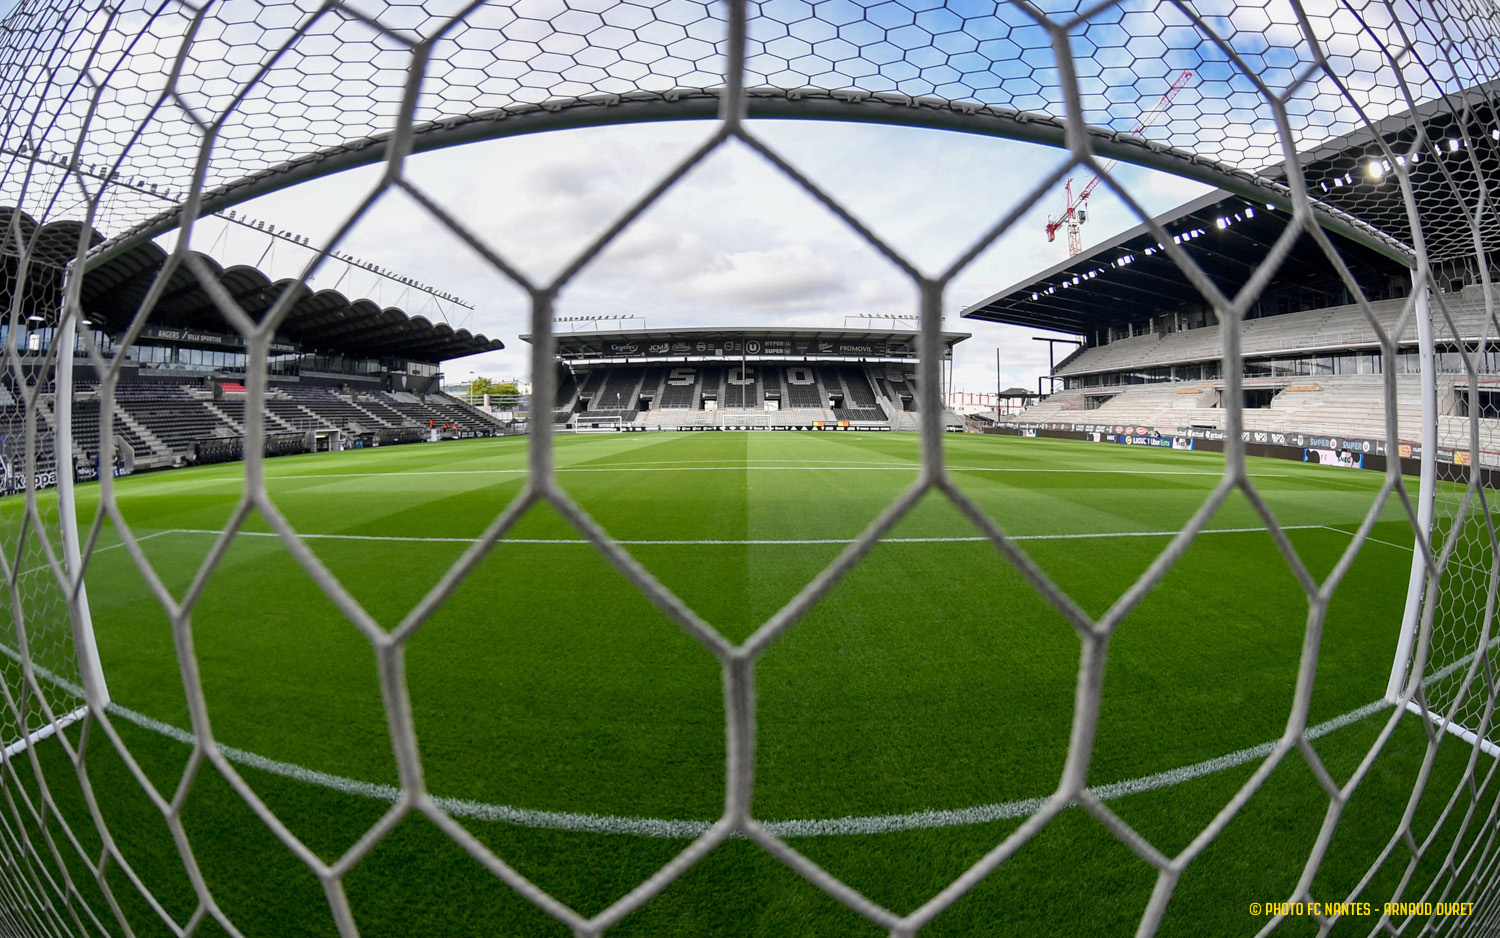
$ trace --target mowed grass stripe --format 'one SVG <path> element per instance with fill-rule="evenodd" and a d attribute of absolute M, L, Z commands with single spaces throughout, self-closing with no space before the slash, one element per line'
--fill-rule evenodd
<path fill-rule="evenodd" d="M 1073 715 L 1079 638 L 944 499 L 927 497 L 885 541 L 757 661 L 756 816 L 825 823 L 1002 805 L 1006 815 L 1056 786 Z M 406 648 L 406 678 L 429 790 L 479 805 L 521 806 L 540 815 L 702 821 L 723 809 L 724 727 L 720 665 L 605 564 L 552 510 L 539 505 L 513 533 L 539 542 L 496 549 Z M 643 566 L 734 641 L 787 602 L 915 477 L 916 439 L 898 434 L 624 434 L 558 440 L 558 464 L 598 470 L 632 462 L 717 467 L 707 472 L 560 472 L 561 486 L 610 531 L 628 544 Z M 1090 778 L 1097 791 L 1215 764 L 1280 736 L 1291 708 L 1308 602 L 1253 509 L 1236 494 L 1210 523 L 1249 530 L 1202 536 L 1112 638 Z M 380 787 L 398 784 L 371 649 L 254 518 L 251 537 L 237 538 L 192 613 L 191 628 L 216 738 L 249 754 Z M 269 461 L 269 495 L 297 529 L 336 536 L 306 542 L 379 623 L 394 624 L 524 483 L 525 452 L 524 441 L 476 441 Z M 1109 607 L 1220 480 L 1222 457 L 1038 440 L 945 438 L 955 480 L 968 497 L 1024 542 L 1033 560 L 1092 616 Z M 933 933 L 1112 934 L 1134 927 L 1154 874 L 1082 812 L 1069 812 L 935 924 Z M 444 840 L 409 818 L 360 863 L 347 882 L 362 932 L 544 934 L 552 927 Z M 617 930 L 624 934 L 852 934 L 859 922 L 773 861 L 737 842 L 725 845 Z M 1221 838 L 1188 872 L 1175 900 L 1198 934 L 1243 927 L 1242 903 L 1223 915 L 1226 882 L 1249 883 L 1249 899 L 1286 893 L 1327 809 L 1327 793 L 1290 757 Z M 183 815 L 216 899 L 279 934 L 319 934 L 319 886 L 210 773 L 201 773 Z M 1357 711 L 1383 692 L 1411 555 L 1371 543 L 1350 568 L 1326 619 L 1309 722 L 1318 726 Z M 88 581 L 110 686 L 119 702 L 164 724 L 188 726 L 170 628 L 124 550 L 93 558 Z M 650 876 L 680 847 L 670 839 L 549 830 L 464 816 L 468 830 L 550 893 L 591 914 Z M 799 850 L 890 908 L 913 909 L 1006 836 L 1017 818 L 952 828 L 802 839 Z M 1377 474 L 1250 460 L 1254 482 L 1315 579 L 1328 575 L 1383 481 Z M 237 502 L 243 467 L 213 467 L 121 481 L 121 510 L 138 531 L 216 530 Z M 1318 895 L 1347 894 L 1365 867 L 1336 855 L 1351 843 L 1379 852 L 1409 790 L 1384 792 L 1422 769 L 1426 735 L 1416 718 L 1402 716 L 1394 749 L 1370 775 L 1324 867 Z M 327 859 L 341 855 L 387 805 L 245 767 L 246 778 L 293 831 Z M 1111 807 L 1170 856 L 1201 831 L 1249 774 L 1252 762 L 1116 801 Z M 126 812 L 134 783 L 103 748 L 89 757 L 127 855 L 157 883 L 183 879 L 174 847 L 149 804 Z M 205 535 L 151 537 L 141 546 L 174 595 L 181 596 L 205 555 Z M 121 732 L 161 791 L 176 791 L 185 759 L 182 744 L 121 721 Z M 1318 740 L 1318 751 L 1337 781 L 1353 772 L 1378 727 L 1369 719 Z M 1055 893 L 1077 914 L 1066 922 L 1017 911 Z M 1444 798 L 1463 759 L 1451 745 L 1432 770 Z M 1396 546 L 1411 534 L 1395 510 L 1374 531 Z M 35 748 L 64 781 L 74 770 L 47 742 Z M 88 826 L 86 809 L 61 794 L 62 812 Z M 355 469 L 372 475 L 286 479 Z M 187 916 L 197 900 L 188 889 L 176 900 Z M 695 540 L 806 542 L 685 544 Z"/>
<path fill-rule="evenodd" d="M 976 773 L 985 752 L 1051 751 L 1069 726 L 1077 640 L 990 549 L 974 550 L 981 536 L 940 501 L 922 504 L 763 664 L 764 798 L 784 816 L 886 813 L 1043 790 L 1051 767 L 1022 764 Z M 561 811 L 699 817 L 722 768 L 722 712 L 716 663 L 651 608 L 556 517 L 526 518 L 515 534 L 536 557 L 497 550 L 411 647 L 414 696 L 423 743 L 444 790 L 492 803 L 525 804 Z M 211 580 L 194 622 L 218 729 L 235 746 L 338 775 L 394 782 L 369 650 L 265 531 L 250 531 Z M 691 483 L 641 490 L 638 474 L 591 473 L 574 494 L 666 584 L 733 640 L 741 639 L 816 574 L 900 486 L 852 484 L 825 465 L 796 486 L 757 487 L 752 471 L 712 474 L 715 486 Z M 473 537 L 400 532 L 400 528 L 476 528 L 505 501 L 458 489 L 404 488 L 400 471 L 362 486 L 301 494 L 272 485 L 272 496 L 297 527 L 330 536 L 307 539 L 331 569 L 380 622 L 393 623 Z M 1134 579 L 1173 531 L 1135 524 L 1165 513 L 1147 497 L 1122 498 L 1052 473 L 1039 489 L 1006 483 L 976 497 L 1003 510 L 1037 509 L 1031 528 L 1053 525 L 1053 533 L 1019 531 L 1040 564 L 1098 613 Z M 109 648 L 144 669 L 136 683 L 151 716 L 183 726 L 175 669 L 151 667 L 131 621 L 150 622 L 154 600 L 92 587 L 101 620 L 117 630 Z M 1129 778 L 1200 761 L 1267 738 L 1264 724 L 1234 727 L 1236 709 L 1215 708 L 1155 759 L 1122 760 L 1109 777 Z M 574 450 L 605 460 L 613 453 L 677 452 L 694 459 L 746 459 L 779 446 L 778 437 L 726 434 L 617 448 L 609 437 Z M 1271 570 L 1283 565 L 1260 526 L 1201 539 L 1208 564 L 1236 564 L 1249 549 Z M 1274 590 L 1279 605 L 1256 620 L 1275 621 L 1294 654 L 1306 603 L 1289 577 Z M 168 545 L 169 537 L 146 545 L 182 590 L 202 555 L 202 544 Z M 818 747 L 840 767 L 838 785 L 800 782 L 777 766 L 813 764 Z M 1057 521 L 1099 517 L 1098 503 L 1108 504 L 1122 531 L 1057 531 Z M 1213 485 L 1212 475 L 1163 493 L 1184 502 L 1165 514 L 1183 513 Z M 136 577 L 122 551 L 94 572 L 125 586 Z M 793 438 L 781 458 L 827 453 L 818 438 Z M 1323 556 L 1332 533 L 1301 525 L 1293 529 Z M 1131 681 L 1141 679 L 1127 642 L 1119 661 Z M 789 746 L 775 735 L 778 716 L 803 740 Z M 274 625 L 247 630 L 240 625 L 250 607 Z M 113 684 L 123 703 L 134 703 L 126 670 Z M 1279 675 L 1246 698 L 1272 701 Z M 784 533 L 820 527 L 843 536 L 787 537 Z M 1122 732 L 1139 749 L 1149 720 Z M 956 778 L 984 776 L 967 790 L 945 793 Z M 1139 540 L 1141 547 L 1073 549 L 1113 541 Z M 1375 695 L 1339 695 L 1342 713 Z M 160 624 L 154 653 L 171 660 Z M 1169 632 L 1185 625 L 1151 611 Z M 880 675 L 886 686 L 872 688 L 860 673 Z M 1220 537 L 1236 539 L 1234 548 L 1210 548 Z M 316 759 L 302 758 L 310 736 Z M 1162 674 L 1186 673 L 1179 661 Z M 1103 448 L 1075 450 L 1078 460 Z"/>

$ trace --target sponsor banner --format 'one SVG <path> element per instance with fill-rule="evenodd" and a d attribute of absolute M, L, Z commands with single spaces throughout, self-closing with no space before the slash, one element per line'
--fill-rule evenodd
<path fill-rule="evenodd" d="M 92 460 L 80 460 L 75 463 L 75 480 L 79 482 L 96 481 L 99 477 L 99 469 Z M 117 478 L 130 475 L 130 470 L 122 466 L 113 466 L 111 474 Z"/>
<path fill-rule="evenodd" d="M 186 328 L 178 328 L 147 325 L 142 328 L 140 335 L 142 339 L 153 339 L 168 342 L 236 348 L 246 348 L 246 340 L 238 335 L 227 335 Z M 269 347 L 272 352 L 291 352 L 296 350 L 290 343 L 272 342 Z"/>
<path fill-rule="evenodd" d="M 1437 456 L 1438 461 L 1449 464 L 1467 466 L 1471 464 L 1471 454 L 1467 448 L 1449 447 L 1439 447 Z M 1413 450 L 1419 450 L 1420 447 L 1413 445 Z"/>
<path fill-rule="evenodd" d="M 1338 466 L 1348 468 L 1363 468 L 1364 453 L 1347 450 L 1338 450 L 1327 448 L 1305 448 L 1304 453 L 1304 462 L 1315 462 L 1323 465 Z"/>
<path fill-rule="evenodd" d="M 1342 448 L 1342 441 L 1340 437 L 1318 436 L 1307 436 L 1305 439 L 1305 448 L 1318 449 L 1338 450 Z"/>
<path fill-rule="evenodd" d="M 1244 442 L 1270 446 L 1282 446 L 1295 450 L 1325 450 L 1357 457 L 1394 455 L 1402 459 L 1421 459 L 1422 448 L 1419 443 L 1404 441 L 1389 447 L 1382 441 L 1377 440 L 1277 430 L 1241 431 Z M 1002 419 L 995 424 L 997 428 L 1011 429 L 1024 436 L 1036 436 L 1038 431 L 1058 431 L 1078 433 L 1082 438 L 1095 441 L 1135 445 L 1171 445 L 1167 443 L 1130 443 L 1129 437 L 1160 438 L 1161 432 L 1188 441 L 1223 441 L 1227 437 L 1224 430 L 1215 428 L 1183 427 L 1161 431 L 1151 428 L 1118 424 L 1033 423 Z M 1439 462 L 1468 466 L 1469 455 L 1465 447 L 1443 447 L 1438 452 Z M 1362 460 L 1352 460 L 1356 464 L 1362 464 Z"/>
<path fill-rule="evenodd" d="M 1165 447 L 1172 447 L 1172 439 L 1167 437 L 1151 436 L 1129 433 L 1115 435 L 1115 442 L 1125 445 Z"/>
<path fill-rule="evenodd" d="M 1173 450 L 1187 450 L 1189 451 L 1194 449 L 1193 440 L 1180 437 L 1173 437 L 1170 442 Z"/>
<path fill-rule="evenodd" d="M 1368 455 L 1385 455 L 1386 449 L 1383 441 L 1312 435 L 1301 433 L 1288 434 L 1290 445 L 1300 448 L 1315 448 L 1330 449 Z"/>
<path fill-rule="evenodd" d="M 1242 431 L 1242 441 L 1265 445 L 1291 446 L 1292 444 L 1288 434 L 1274 431 Z"/>
<path fill-rule="evenodd" d="M 18 468 L 14 469 L 6 463 L 2 489 L 0 493 L 5 495 L 20 494 L 26 492 L 26 475 Z M 34 480 L 34 488 L 39 491 L 45 489 L 52 488 L 57 485 L 57 473 L 51 470 L 36 472 Z"/>
<path fill-rule="evenodd" d="M 1223 441 L 1225 433 L 1219 429 L 1215 429 L 1210 426 L 1179 426 L 1178 431 L 1179 437 L 1186 437 L 1190 440 L 1212 440 Z"/>
<path fill-rule="evenodd" d="M 846 422 L 835 423 L 831 422 L 814 422 L 805 424 L 761 426 L 744 425 L 709 426 L 699 425 L 681 425 L 671 429 L 684 432 L 745 431 L 847 431 L 870 432 L 888 432 L 893 429 L 888 425 L 872 426 L 854 426 Z M 633 430 L 646 428 L 628 428 Z"/>

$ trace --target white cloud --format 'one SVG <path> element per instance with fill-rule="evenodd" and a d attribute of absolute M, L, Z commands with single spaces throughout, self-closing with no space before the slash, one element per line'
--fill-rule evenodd
<path fill-rule="evenodd" d="M 635 314 L 652 327 L 717 324 L 842 327 L 850 315 L 915 316 L 918 293 L 910 280 L 837 217 L 755 153 L 737 143 L 715 152 L 644 213 L 567 285 L 559 297 L 557 315 Z M 539 282 L 561 270 L 705 137 L 709 124 L 681 123 L 547 133 L 413 156 L 408 170 L 411 180 L 502 256 Z M 969 135 L 862 125 L 760 122 L 754 130 L 918 268 L 932 273 L 948 266 L 1065 158 L 1052 149 Z M 461 381 L 469 371 L 501 377 L 526 376 L 530 348 L 516 337 L 531 328 L 524 293 L 401 193 L 391 192 L 360 221 L 341 249 L 473 302 L 474 313 L 452 310 L 455 324 L 505 340 L 507 350 L 450 362 L 445 370 Z M 1029 340 L 1035 331 L 956 318 L 957 310 L 1066 258 L 1065 245 L 1047 242 L 1042 229 L 1047 213 L 1061 208 L 1062 191 L 1050 192 L 953 282 L 945 301 L 946 329 L 974 334 L 955 354 L 954 387 L 967 390 L 994 390 L 998 347 L 1001 385 L 1034 387 L 1047 366 L 1046 346 Z M 326 239 L 378 181 L 374 169 L 347 173 L 258 200 L 243 210 L 317 239 Z M 1118 174 L 1150 211 L 1161 211 L 1203 191 L 1204 186 L 1124 166 Z M 333 264 L 316 282 L 392 304 L 422 312 L 419 295 Z M 1095 196 L 1085 241 L 1092 244 L 1139 222 L 1116 196 L 1101 189 Z M 222 237 L 205 226 L 197 243 L 222 260 L 255 263 L 265 238 L 233 229 Z M 280 249 L 264 262 L 282 276 L 296 273 L 308 253 Z"/>
<path fill-rule="evenodd" d="M 701 299 L 715 303 L 736 303 L 767 310 L 789 310 L 820 306 L 832 295 L 844 293 L 846 286 L 839 267 L 828 256 L 815 253 L 808 245 L 799 243 L 765 250 L 755 250 L 716 255 L 713 268 L 668 285 L 669 290 L 686 299 Z"/>

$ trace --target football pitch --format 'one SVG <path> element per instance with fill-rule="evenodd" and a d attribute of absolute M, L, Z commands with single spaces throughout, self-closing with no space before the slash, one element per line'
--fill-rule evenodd
<path fill-rule="evenodd" d="M 900 915 L 925 903 L 1016 829 L 1057 786 L 1072 728 L 1081 644 L 1077 634 L 957 509 L 931 493 L 756 663 L 754 814 L 803 856 Z M 721 815 L 725 793 L 725 703 L 719 662 L 640 593 L 550 505 L 533 506 L 411 640 L 403 661 L 427 788 L 479 843 L 561 902 L 592 916 L 649 877 Z M 1307 627 L 1308 599 L 1248 498 L 1237 491 L 1110 640 L 1089 784 L 1119 817 L 1168 858 L 1186 849 L 1249 779 L 1285 730 Z M 661 583 L 728 640 L 738 644 L 794 597 L 919 475 L 915 435 L 856 433 L 599 434 L 556 440 L 559 484 Z M 190 649 L 216 740 L 281 825 L 329 864 L 352 849 L 391 808 L 400 786 L 373 648 L 258 515 L 249 516 L 192 601 Z M 336 935 L 323 886 L 192 746 L 183 667 L 168 616 L 112 524 L 104 524 L 86 580 L 119 738 L 165 802 L 176 802 L 201 881 L 246 935 Z M 265 463 L 269 496 L 318 559 L 378 624 L 394 628 L 525 485 L 527 440 L 495 439 L 281 458 Z M 1222 479 L 1222 456 L 1037 439 L 955 434 L 943 442 L 955 481 L 1089 616 L 1101 616 L 1143 572 Z M 1157 872 L 1084 810 L 1068 808 L 922 934 L 1113 935 L 1132 933 L 1156 886 Z M 1393 499 L 1335 593 L 1318 652 L 1312 746 L 1335 786 L 1353 775 L 1392 713 L 1378 705 L 1391 669 L 1412 555 L 1410 527 Z M 364 935 L 565 935 L 568 931 L 494 877 L 428 820 L 413 814 L 386 831 L 341 881 Z M 1181 877 L 1162 934 L 1253 934 L 1265 923 L 1248 904 L 1283 901 L 1297 883 L 1330 804 L 1318 775 L 1295 750 Z M 609 933 L 627 935 L 873 935 L 881 932 L 751 843 L 730 839 Z M 89 734 L 84 773 L 129 871 L 107 862 L 102 873 L 136 935 L 164 934 L 193 919 L 199 901 L 167 822 L 95 722 L 64 731 L 72 745 Z M 244 466 L 233 464 L 118 479 L 118 505 L 162 589 L 182 601 L 244 493 Z M 1330 575 L 1380 490 L 1380 473 L 1250 458 L 1250 478 L 1315 580 Z M 1428 754 L 1423 723 L 1403 718 L 1345 810 L 1312 891 L 1324 901 L 1345 900 L 1389 842 Z M 109 909 L 78 850 L 97 864 L 101 845 L 72 769 L 55 739 L 34 748 L 77 849 L 54 821 L 47 828 L 89 905 Z M 1452 738 L 1438 750 L 1414 826 L 1419 841 L 1440 824 L 1450 839 L 1467 806 L 1438 821 L 1472 752 Z M 1368 933 L 1411 856 L 1401 844 L 1367 887 L 1377 913 L 1345 919 L 1335 932 Z M 1405 895 L 1420 894 L 1443 858 L 1440 850 L 1422 861 Z M 80 524 L 95 520 L 99 487 L 78 489 Z M 29 766 L 17 764 L 23 790 L 39 798 Z M 1315 934 L 1311 921 L 1289 921 L 1282 934 Z"/>

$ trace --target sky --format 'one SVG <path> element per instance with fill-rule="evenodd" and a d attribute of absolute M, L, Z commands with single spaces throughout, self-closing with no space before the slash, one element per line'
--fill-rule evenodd
<path fill-rule="evenodd" d="M 562 290 L 556 316 L 641 316 L 609 326 L 664 328 L 675 326 L 861 326 L 855 315 L 916 316 L 916 288 L 903 273 L 759 154 L 736 142 L 719 149 L 682 179 Z M 549 281 L 669 170 L 714 132 L 710 122 L 671 122 L 548 132 L 414 155 L 406 166 L 407 178 L 528 277 Z M 948 131 L 812 121 L 756 121 L 750 129 L 925 274 L 943 270 L 1040 184 L 1066 157 L 1052 148 Z M 506 342 L 505 350 L 449 361 L 443 368 L 448 383 L 463 383 L 472 374 L 501 379 L 529 377 L 528 311 L 523 292 L 399 190 L 390 190 L 361 219 L 337 249 L 464 299 L 474 310 L 449 307 L 450 323 Z M 945 299 L 945 329 L 973 334 L 955 350 L 954 390 L 981 392 L 1015 386 L 1034 388 L 1047 369 L 1048 346 L 1031 338 L 1048 333 L 958 318 L 962 308 L 1067 259 L 1065 238 L 1047 242 L 1044 221 L 1065 204 L 1059 185 L 952 282 Z M 325 243 L 378 184 L 380 170 L 370 167 L 325 178 L 243 204 L 236 211 Z M 241 227 L 208 219 L 194 235 L 194 245 L 222 263 L 255 263 L 274 277 L 297 275 L 312 252 L 271 238 Z M 311 284 L 434 317 L 431 301 L 366 272 L 335 262 L 316 274 Z M 1151 213 L 1161 212 L 1208 190 L 1202 184 L 1122 164 L 1116 176 Z M 1084 249 L 1140 222 L 1118 197 L 1101 186 L 1090 200 L 1090 221 L 1083 227 Z M 1077 173 L 1075 191 L 1090 177 Z"/>

